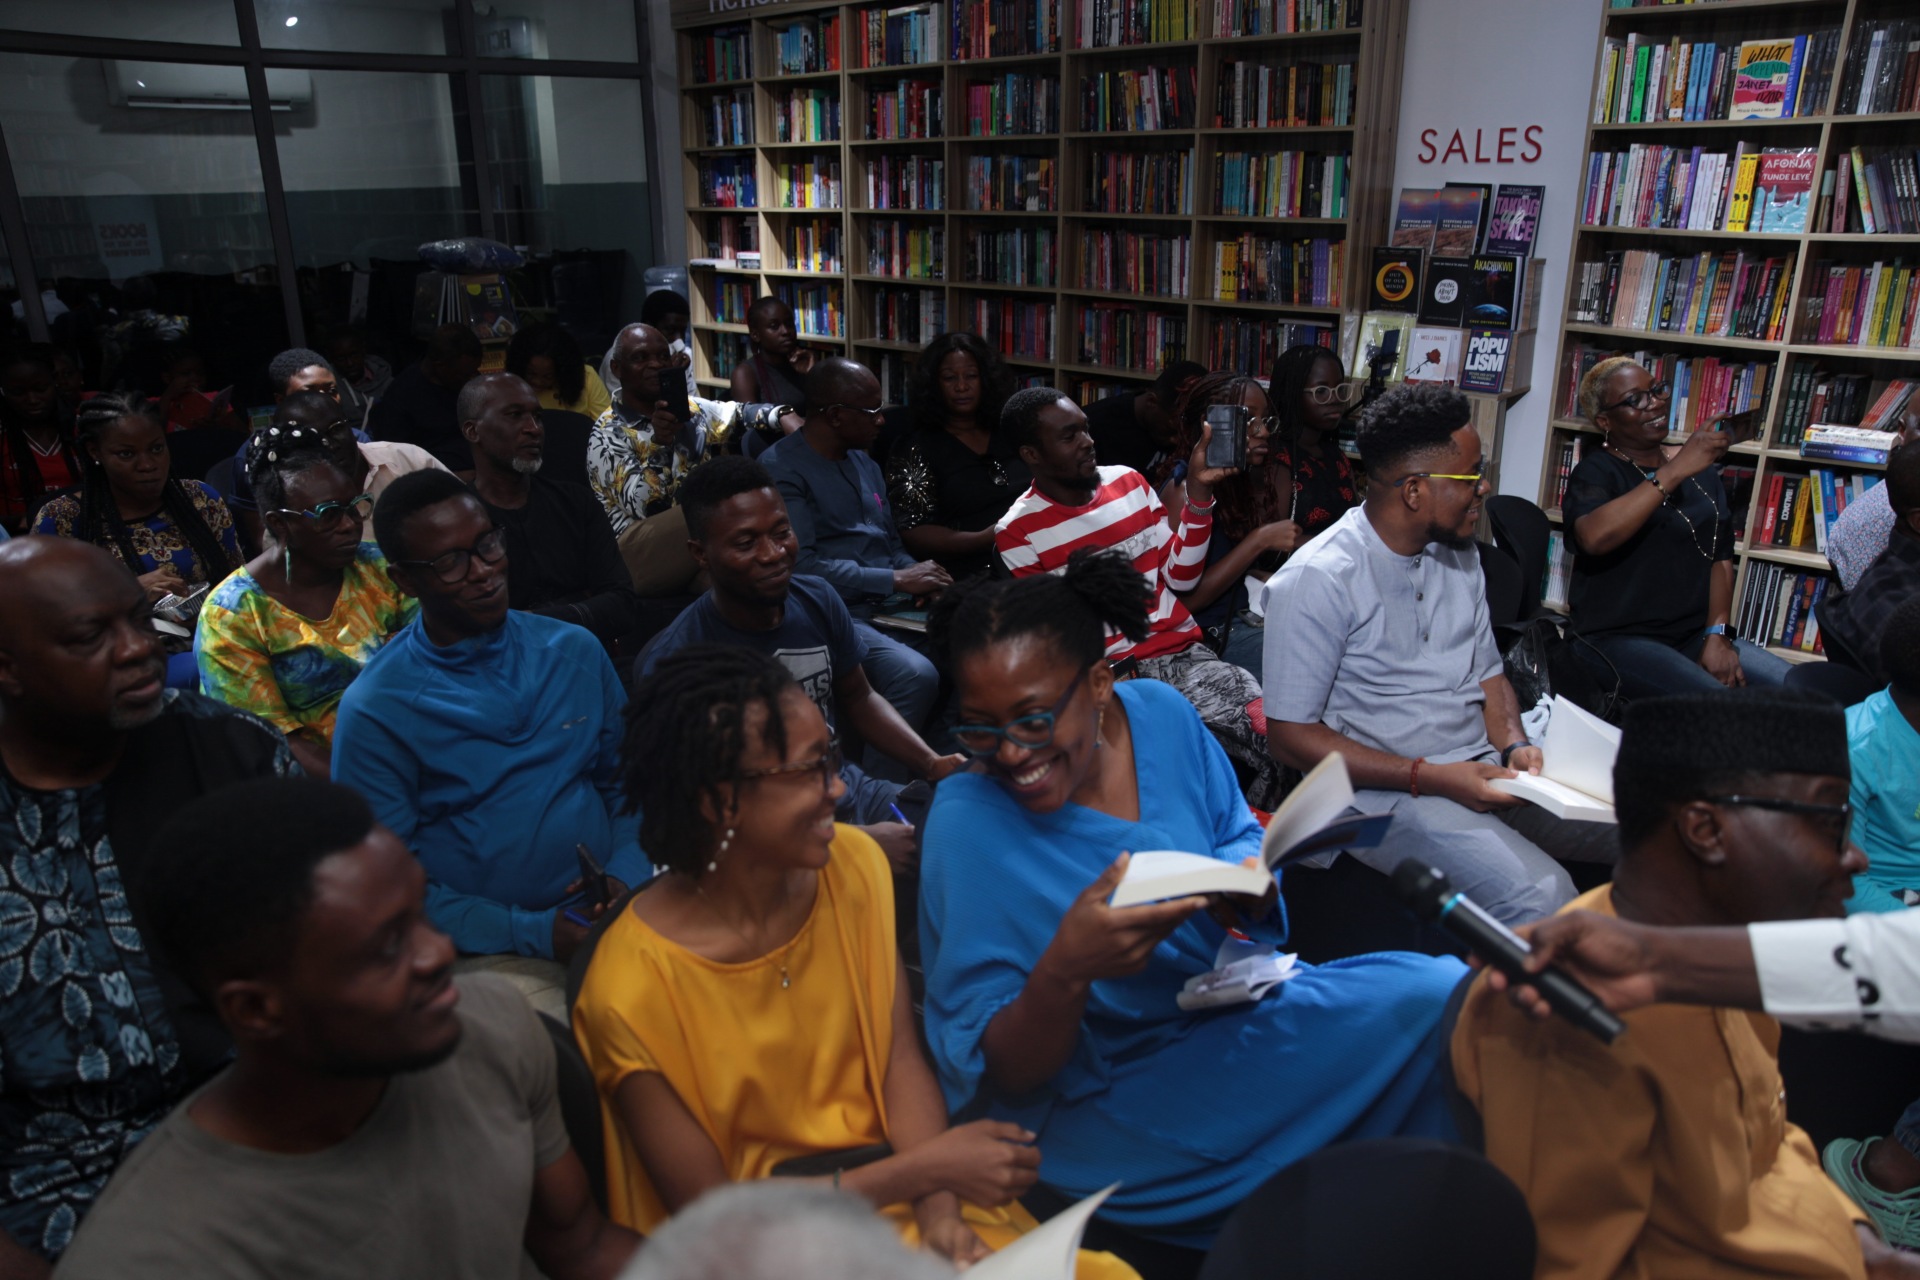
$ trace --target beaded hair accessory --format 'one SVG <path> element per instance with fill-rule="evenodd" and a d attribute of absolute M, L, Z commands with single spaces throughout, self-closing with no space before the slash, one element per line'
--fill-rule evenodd
<path fill-rule="evenodd" d="M 267 462 L 278 461 L 278 450 L 321 440 L 321 433 L 316 429 L 298 424 L 283 425 L 272 423 L 255 431 L 249 446 L 250 455 L 264 449 Z"/>

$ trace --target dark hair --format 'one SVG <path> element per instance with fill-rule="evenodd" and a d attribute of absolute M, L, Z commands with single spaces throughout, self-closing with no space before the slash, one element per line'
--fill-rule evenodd
<path fill-rule="evenodd" d="M 856 361 L 841 356 L 829 356 L 817 360 L 805 379 L 803 389 L 807 403 L 814 412 L 832 404 L 843 403 L 854 394 L 862 378 L 873 379 L 874 375 L 866 366 Z"/>
<path fill-rule="evenodd" d="M 1880 637 L 1879 648 L 1880 663 L 1894 689 L 1907 697 L 1920 697 L 1920 595 L 1914 595 L 1903 602 L 1890 616 Z"/>
<path fill-rule="evenodd" d="M 907 401 L 913 425 L 922 430 L 939 431 L 945 428 L 947 409 L 939 389 L 939 368 L 945 357 L 955 352 L 971 357 L 977 365 L 982 383 L 977 423 L 991 432 L 998 424 L 1003 407 L 1012 392 L 1012 376 L 997 352 L 976 334 L 963 331 L 949 331 L 936 337 L 926 346 L 912 370 L 907 391 Z"/>
<path fill-rule="evenodd" d="M 1471 406 L 1464 394 L 1449 386 L 1435 382 L 1396 385 L 1368 405 L 1361 413 L 1357 437 L 1361 461 L 1375 484 L 1385 480 L 1391 467 L 1415 455 L 1446 450 L 1453 434 L 1471 421 Z"/>
<path fill-rule="evenodd" d="M 1339 354 L 1330 348 L 1316 344 L 1297 344 L 1281 352 L 1276 358 L 1271 373 L 1268 395 L 1277 430 L 1286 432 L 1290 441 L 1305 407 L 1305 392 L 1315 367 L 1322 362 L 1331 362 L 1344 376 L 1345 368 Z"/>
<path fill-rule="evenodd" d="M 746 314 L 748 323 L 753 324 L 757 320 L 764 321 L 771 318 L 778 309 L 787 309 L 791 314 L 791 307 L 782 299 L 775 295 L 769 294 L 755 299 L 749 307 Z"/>
<path fill-rule="evenodd" d="M 723 503 L 739 495 L 777 487 L 771 473 L 759 462 L 740 455 L 722 455 L 697 467 L 688 474 L 679 491 L 678 504 L 682 510 L 690 538 L 704 540 L 710 518 Z"/>
<path fill-rule="evenodd" d="M 427 508 L 458 498 L 468 498 L 479 504 L 479 500 L 468 486 L 451 473 L 435 467 L 401 475 L 386 487 L 377 501 L 373 515 L 374 536 L 384 557 L 392 564 L 411 559 L 404 537 L 404 526 L 413 516 Z"/>
<path fill-rule="evenodd" d="M 270 387 L 275 394 L 284 394 L 287 390 L 289 380 L 303 369 L 317 366 L 332 371 L 332 366 L 329 360 L 318 351 L 306 348 L 294 348 L 282 352 L 275 356 L 269 364 L 267 372 Z"/>
<path fill-rule="evenodd" d="M 640 313 L 640 322 L 656 327 L 668 316 L 673 314 L 690 315 L 691 308 L 687 298 L 675 290 L 662 288 L 649 293 L 643 301 Z"/>
<path fill-rule="evenodd" d="M 944 592 L 929 618 L 929 638 L 943 669 L 952 670 L 959 660 L 993 643 L 1030 635 L 1047 635 L 1067 657 L 1084 666 L 1103 658 L 1109 628 L 1138 643 L 1148 632 L 1155 589 L 1121 552 L 1084 548 L 1073 553 L 1064 572 L 997 581 L 981 574 Z"/>
<path fill-rule="evenodd" d="M 298 776 L 261 778 L 228 786 L 185 803 L 159 828 L 145 857 L 139 887 L 148 929 L 165 959 L 205 997 L 224 979 L 271 970 L 286 959 L 299 932 L 298 923 L 312 903 L 314 871 L 322 859 L 362 844 L 375 825 L 371 809 L 357 792 L 334 783 Z"/>
<path fill-rule="evenodd" d="M 741 646 L 713 645 L 685 649 L 666 656 L 637 684 L 626 707 L 622 765 L 622 786 L 628 811 L 639 811 L 641 843 L 656 866 L 697 876 L 718 845 L 718 833 L 701 812 L 701 802 L 727 784 L 742 783 L 749 709 L 758 704 L 766 709 L 761 739 L 781 756 L 787 749 L 784 723 L 776 708 L 781 695 L 796 682 L 777 658 Z"/>
<path fill-rule="evenodd" d="M 1920 508 L 1920 447 L 1902 447 L 1896 449 L 1888 459 L 1883 483 L 1887 485 L 1889 506 L 1896 516 L 1903 516 Z"/>
<path fill-rule="evenodd" d="M 0 399 L 0 428 L 4 433 L 11 475 L 0 473 L 0 486 L 11 487 L 29 523 L 40 500 L 50 492 L 38 465 L 34 449 L 16 413 Z M 51 382 L 55 377 L 50 348 L 37 346 L 13 349 L 0 355 L 0 376 L 23 364 L 44 370 Z M 59 447 L 70 474 L 81 475 L 81 458 L 67 432 L 62 430 Z M 55 398 L 56 423 L 70 421 Z"/>
<path fill-rule="evenodd" d="M 140 560 L 110 488 L 103 465 L 91 457 L 84 445 L 98 442 L 108 428 L 125 418 L 141 418 L 160 428 L 159 421 L 143 398 L 111 393 L 95 397 L 81 405 L 75 434 L 82 461 L 78 496 L 79 513 L 74 532 L 75 538 L 105 547 L 111 543 L 129 569 L 138 574 Z M 199 580 L 215 584 L 237 566 L 196 507 L 184 483 L 170 472 L 162 493 L 161 509 L 185 538 L 204 577 Z"/>
<path fill-rule="evenodd" d="M 580 401 L 584 393 L 586 373 L 583 354 L 578 343 L 566 329 L 554 322 L 535 322 L 522 328 L 511 337 L 505 354 L 505 371 L 527 379 L 532 360 L 538 356 L 546 356 L 554 367 L 555 397 L 563 406 L 571 406 Z"/>
<path fill-rule="evenodd" d="M 255 432 L 248 440 L 246 450 L 248 477 L 258 511 L 263 518 L 273 510 L 285 507 L 287 486 L 292 478 L 317 465 L 338 469 L 338 460 L 326 446 L 321 432 L 317 427 L 295 424 L 282 424 L 276 415 L 275 421 Z"/>
<path fill-rule="evenodd" d="M 457 358 L 477 359 L 483 357 L 483 348 L 479 337 L 468 326 L 450 323 L 438 326 L 431 335 L 426 346 L 425 357 L 430 360 L 443 360 Z"/>
<path fill-rule="evenodd" d="M 1071 398 L 1063 392 L 1051 387 L 1042 386 L 1019 389 L 1007 398 L 1001 412 L 1000 423 L 1009 441 L 1016 449 L 1025 446 L 1037 446 L 1037 432 L 1039 415 L 1048 407 L 1062 401 L 1072 403 Z"/>
<path fill-rule="evenodd" d="M 1190 360 L 1176 360 L 1164 366 L 1154 380 L 1150 389 L 1156 400 L 1170 411 L 1180 394 L 1180 385 L 1184 382 L 1206 376 L 1210 372 L 1204 364 Z"/>
<path fill-rule="evenodd" d="M 1283 474 L 1276 457 L 1271 457 L 1258 473 L 1244 472 L 1228 477 L 1213 487 L 1216 504 L 1215 527 L 1237 543 L 1260 526 L 1285 517 L 1281 485 L 1287 485 L 1290 494 L 1290 479 Z M 1180 397 L 1174 406 L 1175 442 L 1153 477 L 1156 487 L 1165 485 L 1176 465 L 1189 459 L 1201 436 L 1207 409 L 1213 405 L 1237 403 L 1248 387 L 1259 385 L 1253 377 L 1229 371 L 1206 374 Z"/>

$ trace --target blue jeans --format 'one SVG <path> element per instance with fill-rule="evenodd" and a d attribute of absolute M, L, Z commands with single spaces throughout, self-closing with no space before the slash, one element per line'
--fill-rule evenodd
<path fill-rule="evenodd" d="M 863 666 L 871 685 L 917 733 L 923 730 L 939 691 L 939 675 L 931 660 L 906 643 L 856 616 L 853 626 L 868 648 Z M 881 778 L 902 782 L 910 781 L 913 775 L 905 766 L 869 746 L 863 760 L 867 772 Z"/>
<path fill-rule="evenodd" d="M 1617 635 L 1582 639 L 1572 647 L 1604 689 L 1614 689 L 1617 669 L 1619 691 L 1630 700 L 1672 694 L 1713 690 L 1724 687 L 1698 661 L 1706 639 L 1701 635 L 1678 647 L 1653 637 Z M 1743 639 L 1734 642 L 1747 685 L 1759 687 L 1778 687 L 1793 664 Z M 1597 649 L 1612 665 L 1612 671 L 1592 650 Z"/>
<path fill-rule="evenodd" d="M 1225 660 L 1247 671 L 1258 681 L 1263 680 L 1264 634 L 1264 621 L 1249 621 L 1248 616 L 1244 614 L 1235 618 L 1228 632 L 1228 639 L 1220 655 Z"/>
<path fill-rule="evenodd" d="M 836 807 L 836 818 L 845 823 L 862 826 L 878 823 L 899 821 L 892 811 L 893 804 L 906 784 L 874 778 L 858 765 L 849 762 L 842 765 L 841 778 L 848 788 Z"/>

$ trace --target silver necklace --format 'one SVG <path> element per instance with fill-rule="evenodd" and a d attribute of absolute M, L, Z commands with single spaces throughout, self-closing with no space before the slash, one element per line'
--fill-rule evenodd
<path fill-rule="evenodd" d="M 738 937 L 751 952 L 755 945 L 745 933 L 722 913 L 710 897 L 705 893 L 704 886 L 696 882 L 694 886 L 697 893 L 715 916 Z M 790 989 L 791 981 L 787 964 L 783 961 L 777 960 L 776 965 L 779 971 L 781 989 Z"/>
<path fill-rule="evenodd" d="M 1680 516 L 1688 529 L 1690 540 L 1699 554 L 1711 564 L 1713 557 L 1713 550 L 1716 545 L 1721 514 L 1719 505 L 1695 478 L 1689 477 L 1672 495 L 1662 493 L 1662 504 L 1670 507 Z M 1692 483 L 1709 505 L 1713 517 L 1706 546 L 1701 545 L 1697 526 L 1686 513 L 1678 500 L 1679 494 L 1688 483 Z M 1651 481 L 1659 468 L 1648 468 L 1634 461 L 1609 441 L 1604 446 L 1606 450 L 1637 470 Z"/>

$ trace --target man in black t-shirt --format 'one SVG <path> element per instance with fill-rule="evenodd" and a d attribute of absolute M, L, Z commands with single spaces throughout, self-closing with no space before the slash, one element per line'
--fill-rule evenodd
<path fill-rule="evenodd" d="M 1101 398 L 1084 406 L 1089 431 L 1093 438 L 1099 466 L 1127 466 L 1147 475 L 1172 446 L 1177 432 L 1174 410 L 1180 395 L 1208 371 L 1202 364 L 1180 359 L 1165 366 L 1149 389 Z"/>

